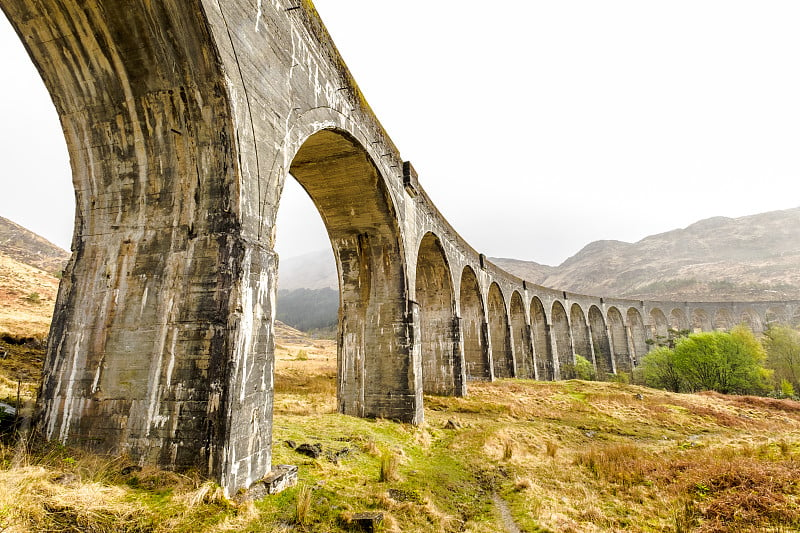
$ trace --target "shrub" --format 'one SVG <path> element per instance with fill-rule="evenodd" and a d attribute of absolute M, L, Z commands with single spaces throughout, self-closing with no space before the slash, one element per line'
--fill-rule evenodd
<path fill-rule="evenodd" d="M 574 368 L 576 378 L 587 381 L 591 381 L 596 379 L 596 372 L 592 363 L 584 357 L 576 354 L 576 360 Z"/>
<path fill-rule="evenodd" d="M 25 298 L 28 302 L 33 303 L 35 304 L 40 302 L 41 300 L 41 296 L 38 292 L 34 292 L 32 293 L 31 293 L 27 296 Z"/>

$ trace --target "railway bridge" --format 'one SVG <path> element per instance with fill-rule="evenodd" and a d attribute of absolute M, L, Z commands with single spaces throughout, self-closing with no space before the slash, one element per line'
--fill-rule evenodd
<path fill-rule="evenodd" d="M 0 0 L 42 77 L 57 110 L 69 150 L 76 196 L 76 216 L 71 258 L 60 287 L 45 365 L 36 426 L 48 438 L 171 468 L 196 468 L 219 482 L 230 494 L 270 473 L 277 258 L 274 249 L 276 215 L 285 179 L 297 179 L 322 215 L 336 257 L 340 288 L 338 347 L 338 409 L 345 414 L 420 423 L 423 418 L 423 394 L 465 395 L 470 381 L 503 378 L 554 379 L 569 377 L 576 353 L 590 359 L 603 374 L 627 372 L 668 329 L 715 329 L 745 321 L 758 331 L 771 321 L 798 321 L 800 302 L 750 303 L 645 302 L 581 295 L 533 285 L 500 269 L 467 244 L 442 217 L 419 183 L 417 172 L 391 140 L 371 110 L 309 0 Z"/>

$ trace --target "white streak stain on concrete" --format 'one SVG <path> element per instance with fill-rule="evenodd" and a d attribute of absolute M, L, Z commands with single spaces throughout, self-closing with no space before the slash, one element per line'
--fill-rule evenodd
<path fill-rule="evenodd" d="M 239 366 L 240 372 L 240 389 L 239 400 L 244 401 L 246 394 L 246 388 L 248 377 L 248 368 L 249 355 L 252 345 L 253 328 L 254 320 L 253 297 L 253 290 L 250 279 L 251 272 L 252 250 L 248 248 L 245 252 L 244 261 L 243 259 L 244 267 L 242 277 L 241 301 L 242 312 L 239 329 L 238 353 L 242 355 Z"/>
<path fill-rule="evenodd" d="M 177 342 L 178 332 L 178 328 L 176 327 L 171 330 L 172 337 L 172 341 L 170 345 L 169 352 L 169 360 L 166 375 L 166 387 L 170 389 L 175 360 L 175 351 Z"/>
<path fill-rule="evenodd" d="M 73 414 L 74 408 L 72 394 L 73 396 L 73 388 L 77 371 L 77 356 L 72 357 L 72 366 L 68 380 L 68 384 L 63 401 L 65 406 L 61 429 L 60 428 L 59 439 L 62 443 L 65 443 L 68 435 L 69 428 Z M 80 345 L 83 337 L 80 333 L 74 345 L 73 354 L 77 354 L 81 353 Z"/>
<path fill-rule="evenodd" d="M 262 16 L 263 12 L 262 11 L 262 0 L 258 0 L 255 27 L 256 34 L 257 33 L 259 32 L 259 28 L 260 20 Z"/>

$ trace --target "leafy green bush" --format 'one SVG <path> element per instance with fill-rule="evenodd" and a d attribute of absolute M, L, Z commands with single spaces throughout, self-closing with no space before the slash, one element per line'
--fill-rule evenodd
<path fill-rule="evenodd" d="M 728 394 L 763 394 L 770 390 L 769 379 L 772 372 L 763 366 L 766 359 L 766 351 L 748 328 L 739 326 L 728 332 L 704 332 L 691 334 L 687 337 L 678 339 L 674 349 L 663 347 L 652 351 L 644 357 L 642 364 L 642 374 L 647 385 L 679 392 L 685 390 L 691 391 L 710 390 Z"/>
<path fill-rule="evenodd" d="M 576 361 L 574 367 L 575 377 L 582 380 L 591 381 L 596 379 L 596 373 L 593 364 L 583 356 L 575 354 Z"/>

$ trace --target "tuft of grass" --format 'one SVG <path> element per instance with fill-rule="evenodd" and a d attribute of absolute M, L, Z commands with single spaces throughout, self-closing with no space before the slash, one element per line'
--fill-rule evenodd
<path fill-rule="evenodd" d="M 296 494 L 295 511 L 295 523 L 302 526 L 307 524 L 309 522 L 313 491 L 311 487 L 305 484 L 300 486 Z"/>
<path fill-rule="evenodd" d="M 509 461 L 513 457 L 514 451 L 514 441 L 507 437 L 503 441 L 503 461 Z"/>
<path fill-rule="evenodd" d="M 546 455 L 552 459 L 556 457 L 559 448 L 559 444 L 549 439 L 545 441 L 545 447 Z"/>
<path fill-rule="evenodd" d="M 399 480 L 399 463 L 400 465 L 399 457 L 394 453 L 390 451 L 386 451 L 381 457 L 380 464 L 379 480 L 381 483 L 394 482 Z"/>

